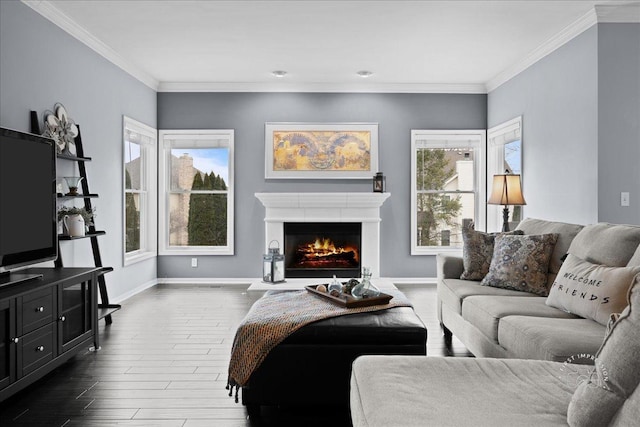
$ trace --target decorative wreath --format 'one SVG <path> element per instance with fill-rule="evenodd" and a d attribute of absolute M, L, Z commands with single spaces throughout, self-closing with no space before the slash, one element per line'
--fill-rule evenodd
<path fill-rule="evenodd" d="M 56 103 L 53 108 L 53 111 L 47 110 L 44 113 L 44 131 L 43 135 L 53 139 L 56 143 L 58 153 L 66 153 L 75 155 L 75 139 L 79 133 L 78 128 L 72 119 L 68 117 L 65 107 L 60 103 Z"/>

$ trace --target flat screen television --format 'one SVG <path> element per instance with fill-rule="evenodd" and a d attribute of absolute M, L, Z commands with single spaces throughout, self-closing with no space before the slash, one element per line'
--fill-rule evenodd
<path fill-rule="evenodd" d="M 56 180 L 56 154 L 54 140 L 40 136 L 0 127 L 0 286 L 12 284 L 33 278 L 33 275 L 21 274 L 19 267 L 56 259 L 58 246 L 57 235 Z"/>

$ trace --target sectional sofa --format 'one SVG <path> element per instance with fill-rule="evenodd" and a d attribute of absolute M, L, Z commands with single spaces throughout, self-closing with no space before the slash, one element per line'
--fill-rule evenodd
<path fill-rule="evenodd" d="M 640 416 L 640 365 L 637 361 L 640 342 L 640 226 L 597 224 L 585 226 L 527 219 L 518 228 L 527 235 L 557 234 L 548 269 L 547 286 L 552 297 L 570 307 L 575 300 L 595 309 L 581 317 L 546 304 L 551 298 L 534 293 L 483 285 L 483 281 L 461 280 L 466 268 L 462 259 L 444 255 L 438 257 L 438 314 L 446 333 L 453 333 L 478 357 L 472 358 L 410 357 L 404 356 L 361 356 L 352 365 L 350 404 L 354 427 L 397 426 L 627 426 L 636 425 Z M 619 273 L 630 280 L 623 295 L 622 315 L 614 315 L 607 321 L 601 308 L 613 301 L 608 292 L 603 296 L 600 281 L 589 274 L 620 278 Z M 572 274 L 566 271 L 577 263 L 587 267 L 586 273 Z M 580 290 L 580 286 L 592 288 L 589 292 Z"/>
<path fill-rule="evenodd" d="M 595 354 L 604 339 L 606 325 L 546 305 L 547 297 L 531 293 L 480 285 L 480 281 L 464 280 L 460 279 L 464 270 L 462 256 L 441 255 L 437 257 L 438 274 L 437 289 L 437 302 L 438 318 L 447 334 L 452 333 L 477 357 L 495 357 L 563 361 L 576 354 L 584 353 Z M 550 288 L 561 267 L 563 258 L 567 252 L 591 263 L 613 267 L 640 266 L 640 226 L 599 223 L 585 226 L 527 218 L 516 228 L 529 236 L 555 232 L 558 236 L 551 258 L 547 281 Z"/>

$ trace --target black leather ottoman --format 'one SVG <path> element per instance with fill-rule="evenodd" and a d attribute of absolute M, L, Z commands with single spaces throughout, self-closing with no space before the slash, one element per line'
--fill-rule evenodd
<path fill-rule="evenodd" d="M 259 405 L 349 405 L 351 364 L 356 357 L 367 354 L 426 355 L 427 329 L 411 307 L 397 307 L 380 311 L 341 316 L 316 322 L 301 328 L 272 350 L 262 364 L 252 375 L 247 385 L 242 388 L 242 403 L 246 405 L 250 415 L 259 414 Z"/>

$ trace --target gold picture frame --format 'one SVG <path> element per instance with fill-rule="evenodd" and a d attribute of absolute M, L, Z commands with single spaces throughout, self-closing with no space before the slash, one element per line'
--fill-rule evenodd
<path fill-rule="evenodd" d="M 265 127 L 265 179 L 371 179 L 378 170 L 378 123 L 284 123 L 266 122 Z"/>

